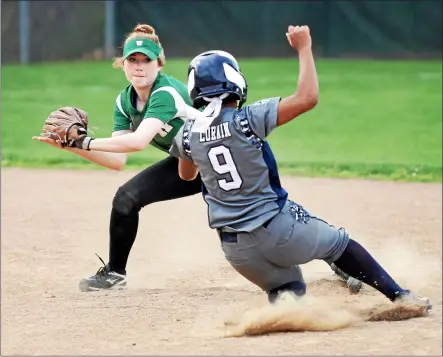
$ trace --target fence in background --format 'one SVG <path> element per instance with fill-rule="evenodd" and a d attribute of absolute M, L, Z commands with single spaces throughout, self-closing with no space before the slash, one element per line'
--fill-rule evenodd
<path fill-rule="evenodd" d="M 285 32 L 288 24 L 306 24 L 310 26 L 316 55 L 331 57 L 365 56 L 396 57 L 429 56 L 441 56 L 442 46 L 442 4 L 440 0 L 432 1 L 421 0 L 407 1 L 337 1 L 331 0 L 317 1 L 201 1 L 197 2 L 177 0 L 167 1 L 135 1 L 127 2 L 120 0 L 116 3 L 118 44 L 122 41 L 123 35 L 130 30 L 134 23 L 140 22 L 152 24 L 157 30 L 168 56 L 192 56 L 199 52 L 215 47 L 227 50 L 238 56 L 285 56 L 291 51 L 285 39 Z"/>
<path fill-rule="evenodd" d="M 2 0 L 1 5 L 1 37 L 2 63 L 55 61 L 69 59 L 92 59 L 105 57 L 105 29 L 106 1 L 66 1 L 62 0 L 48 1 L 30 0 L 8 1 Z"/>
<path fill-rule="evenodd" d="M 35 0 L 6 1 L 1 1 L 2 30 L 2 63 L 20 62 L 24 63 L 70 59 L 98 59 L 109 58 L 119 52 L 125 34 L 131 31 L 136 23 L 149 23 L 156 28 L 168 57 L 190 57 L 202 51 L 220 47 L 239 57 L 285 57 L 291 50 L 286 42 L 284 34 L 288 24 L 308 24 L 311 28 L 316 56 L 331 57 L 425 57 L 442 58 L 442 4 L 441 0 L 367 1 L 243 1 L 176 0 L 162 1 L 135 0 L 79 1 L 43 1 Z"/>

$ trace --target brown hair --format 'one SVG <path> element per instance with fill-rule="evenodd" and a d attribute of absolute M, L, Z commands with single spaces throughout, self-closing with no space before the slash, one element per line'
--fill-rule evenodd
<path fill-rule="evenodd" d="M 141 37 L 149 39 L 153 41 L 162 47 L 159 38 L 156 33 L 154 28 L 152 26 L 145 24 L 137 24 L 134 28 L 132 32 L 128 34 L 125 40 L 124 45 L 130 40 L 134 38 L 141 38 Z M 114 59 L 113 66 L 115 68 L 123 68 L 123 57 L 118 57 Z M 166 61 L 165 56 L 163 48 L 158 58 L 158 62 L 159 66 L 164 66 Z"/>

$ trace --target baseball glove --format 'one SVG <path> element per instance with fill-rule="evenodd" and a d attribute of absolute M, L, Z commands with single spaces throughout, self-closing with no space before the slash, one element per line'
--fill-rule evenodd
<path fill-rule="evenodd" d="M 80 109 L 73 107 L 62 107 L 51 113 L 45 121 L 41 135 L 56 140 L 60 141 L 63 147 L 69 146 L 72 147 L 77 147 L 81 148 L 81 144 L 87 135 L 88 117 L 87 113 Z"/>

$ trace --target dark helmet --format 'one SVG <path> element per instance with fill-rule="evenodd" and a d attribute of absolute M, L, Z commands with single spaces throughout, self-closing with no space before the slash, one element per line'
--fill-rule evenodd
<path fill-rule="evenodd" d="M 198 109 L 208 104 L 203 97 L 210 97 L 219 96 L 226 93 L 228 96 L 226 100 L 239 100 L 239 108 L 247 101 L 247 82 L 240 70 L 238 63 L 232 55 L 226 52 L 217 50 L 202 53 L 194 58 L 191 62 L 188 68 L 188 91 L 194 107 Z"/>

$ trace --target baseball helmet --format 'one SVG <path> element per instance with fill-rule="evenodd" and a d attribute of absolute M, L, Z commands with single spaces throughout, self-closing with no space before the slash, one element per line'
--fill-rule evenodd
<path fill-rule="evenodd" d="M 204 98 L 210 98 L 224 94 L 228 94 L 225 100 L 239 100 L 239 108 L 247 101 L 247 82 L 240 70 L 238 63 L 232 55 L 224 51 L 216 50 L 202 52 L 192 60 L 188 68 L 188 92 L 194 107 L 198 109 L 208 104 Z"/>

